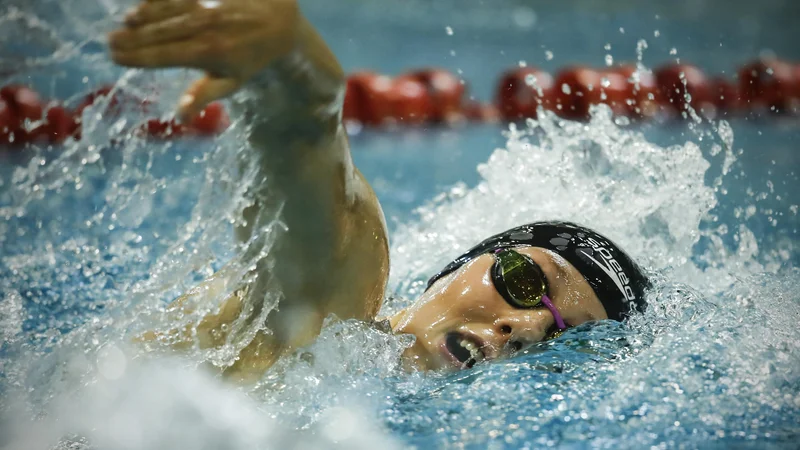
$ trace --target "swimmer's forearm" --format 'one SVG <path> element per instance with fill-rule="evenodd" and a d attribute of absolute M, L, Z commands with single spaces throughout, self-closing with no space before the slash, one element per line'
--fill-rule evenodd
<path fill-rule="evenodd" d="M 249 134 L 248 139 L 255 151 L 261 185 L 257 187 L 256 201 L 262 203 L 245 212 L 246 229 L 238 232 L 240 240 L 248 240 L 252 229 L 261 225 L 256 217 L 259 210 L 268 206 L 266 197 L 277 192 L 284 201 L 284 219 L 294 223 L 287 224 L 299 232 L 303 228 L 331 224 L 336 218 L 335 206 L 337 194 L 347 190 L 353 172 L 347 140 L 340 119 L 344 86 L 344 74 L 335 57 L 310 23 L 300 16 L 293 50 L 268 66 L 252 79 L 233 99 L 234 107 L 240 110 Z"/>
<path fill-rule="evenodd" d="M 269 207 L 269 197 L 276 193 L 283 198 L 282 218 L 289 230 L 271 254 L 280 262 L 273 274 L 277 276 L 287 297 L 304 303 L 315 302 L 321 317 L 333 312 L 340 317 L 367 317 L 374 313 L 381 300 L 388 270 L 388 251 L 382 212 L 371 188 L 352 164 L 347 137 L 341 122 L 341 111 L 346 79 L 334 55 L 309 23 L 301 17 L 298 32 L 298 42 L 294 51 L 272 64 L 250 82 L 234 100 L 243 110 L 245 123 L 250 129 L 249 141 L 256 151 L 261 175 L 266 180 L 256 193 L 256 205 L 244 212 L 247 225 L 237 233 L 241 240 L 249 239 L 252 230 L 260 227 L 260 210 Z"/>

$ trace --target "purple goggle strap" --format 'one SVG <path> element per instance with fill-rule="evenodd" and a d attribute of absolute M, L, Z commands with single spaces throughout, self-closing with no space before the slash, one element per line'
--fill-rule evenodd
<path fill-rule="evenodd" d="M 546 294 L 542 296 L 542 302 L 548 309 L 554 317 L 557 326 L 558 326 L 559 330 L 563 330 L 568 329 L 563 319 L 558 311 L 552 302 Z"/>

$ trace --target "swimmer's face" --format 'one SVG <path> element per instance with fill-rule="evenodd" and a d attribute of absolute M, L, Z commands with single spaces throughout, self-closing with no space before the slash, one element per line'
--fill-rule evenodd
<path fill-rule="evenodd" d="M 416 343 L 404 352 L 404 361 L 408 367 L 423 370 L 448 369 L 461 369 L 471 367 L 473 360 L 481 361 L 509 357 L 516 352 L 543 340 L 554 327 L 555 320 L 551 312 L 543 305 L 532 309 L 523 309 L 510 305 L 497 291 L 489 274 L 495 258 L 487 254 L 474 259 L 451 274 L 436 281 L 413 306 L 391 318 L 394 332 L 416 335 Z M 549 296 L 568 326 L 575 326 L 588 321 L 606 319 L 606 312 L 590 286 L 574 267 L 556 253 L 537 247 L 524 247 L 514 249 L 531 257 L 542 269 L 549 284 Z"/>

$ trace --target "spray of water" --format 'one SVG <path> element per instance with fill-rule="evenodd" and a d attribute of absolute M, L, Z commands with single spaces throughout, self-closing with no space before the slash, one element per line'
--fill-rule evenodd
<path fill-rule="evenodd" d="M 465 249 L 489 235 L 523 223 L 539 220 L 567 220 L 593 227 L 618 243 L 646 266 L 660 270 L 681 270 L 684 277 L 697 270 L 691 259 L 693 249 L 703 234 L 699 230 L 701 222 L 708 219 L 716 202 L 714 181 L 710 187 L 704 182 L 710 165 L 694 141 L 669 148 L 662 148 L 645 140 L 638 132 L 621 128 L 614 123 L 609 110 L 603 107 L 595 109 L 591 124 L 562 121 L 546 113 L 541 113 L 542 121 L 529 121 L 526 128 L 509 127 L 507 148 L 495 150 L 487 163 L 478 168 L 484 180 L 471 191 L 460 185 L 418 210 L 422 220 L 402 228 L 394 238 L 393 281 L 399 295 L 409 297 L 418 294 L 424 278 Z M 727 159 L 717 179 L 727 173 L 732 159 L 732 136 L 725 122 L 718 126 L 726 136 L 715 145 L 716 152 Z M 731 280 L 722 276 L 711 289 L 725 285 Z M 725 258 L 729 253 L 723 248 L 715 247 Z"/>
<path fill-rule="evenodd" d="M 116 96 L 157 99 L 149 111 L 107 98 L 84 111 L 84 139 L 65 143 L 63 148 L 33 148 L 13 164 L 3 165 L 0 189 L 0 299 L 1 448 L 26 448 L 295 448 L 393 446 L 399 441 L 420 446 L 514 448 L 588 442 L 595 446 L 639 448 L 661 442 L 700 444 L 712 439 L 721 445 L 759 438 L 785 444 L 799 433 L 791 419 L 799 413 L 800 357 L 796 348 L 800 303 L 797 271 L 782 266 L 743 223 L 716 224 L 714 211 L 726 176 L 735 165 L 732 130 L 725 122 L 695 130 L 688 142 L 664 149 L 614 121 L 606 108 L 597 109 L 590 124 L 570 123 L 548 115 L 507 132 L 508 143 L 479 168 L 482 180 L 474 189 L 459 185 L 427 204 L 393 236 L 391 293 L 384 314 L 404 306 L 419 293 L 423 281 L 455 255 L 492 233 L 533 220 L 564 219 L 586 224 L 609 236 L 652 272 L 656 283 L 647 313 L 626 323 L 581 327 L 516 359 L 449 376 L 400 374 L 397 358 L 409 341 L 357 323 L 330 320 L 316 343 L 285 358 L 254 386 L 232 387 L 219 380 L 219 369 L 229 366 L 264 321 L 238 321 L 225 345 L 205 350 L 195 346 L 177 355 L 162 345 L 135 345 L 131 339 L 143 331 L 193 324 L 239 287 L 256 260 L 266 256 L 283 229 L 278 206 L 262 230 L 245 243 L 237 244 L 232 236 L 257 181 L 239 123 L 214 142 L 151 142 L 133 132 L 146 117 L 169 114 L 188 76 L 183 72 L 117 71 L 98 52 L 100 34 L 112 27 L 107 17 L 122 10 L 120 3 L 71 1 L 6 10 L 0 30 L 26 29 L 19 55 L 43 54 L 0 66 L 0 84 L 58 68 L 66 74 L 51 88 L 77 100 L 84 92 L 82 77 L 115 82 Z M 193 313 L 178 318 L 165 313 L 167 303 L 217 272 L 216 289 L 189 298 Z M 278 288 L 268 291 L 261 314 L 269 313 L 281 296 Z M 65 25 L 54 26 L 53 17 L 64 17 Z M 70 14 L 67 9 L 80 6 L 84 14 Z"/>

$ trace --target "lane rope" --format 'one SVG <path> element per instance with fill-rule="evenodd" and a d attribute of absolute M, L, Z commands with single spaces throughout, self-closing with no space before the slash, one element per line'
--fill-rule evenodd
<path fill-rule="evenodd" d="M 710 119 L 756 114 L 760 116 L 800 115 L 800 65 L 773 58 L 762 58 L 740 67 L 735 80 L 709 76 L 696 66 L 688 64 L 668 64 L 653 70 L 627 65 L 598 69 L 581 66 L 568 67 L 553 75 L 533 67 L 518 67 L 507 70 L 499 77 L 493 104 L 484 104 L 469 96 L 467 83 L 455 74 L 436 68 L 419 69 L 394 77 L 367 71 L 358 71 L 348 75 L 342 117 L 350 130 L 365 127 L 412 127 L 477 122 L 513 121 L 536 117 L 539 108 L 551 111 L 568 120 L 588 120 L 591 105 L 607 104 L 615 115 L 636 120 L 665 120 L 686 118 L 695 113 Z M 85 95 L 75 108 L 70 108 L 57 101 L 45 102 L 33 88 L 21 85 L 8 85 L 0 88 L 0 149 L 21 148 L 31 144 L 60 144 L 69 138 L 80 140 L 82 131 L 81 120 L 84 110 L 102 99 L 109 102 L 105 113 L 118 113 L 122 106 L 138 105 L 145 113 L 151 100 L 132 97 L 127 93 L 104 86 Z M 221 103 L 211 103 L 191 124 L 181 124 L 176 121 L 152 118 L 137 126 L 136 131 L 154 140 L 189 136 L 213 136 L 225 130 L 230 124 L 230 118 Z"/>

